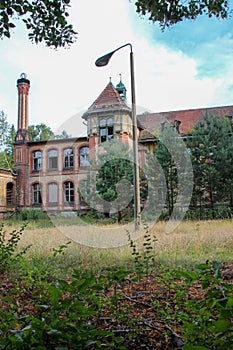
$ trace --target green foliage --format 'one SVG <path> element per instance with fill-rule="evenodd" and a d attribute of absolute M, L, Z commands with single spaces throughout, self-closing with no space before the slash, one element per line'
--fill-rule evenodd
<path fill-rule="evenodd" d="M 197 349 L 217 349 L 219 350 L 230 349 L 233 343 L 233 326 L 232 322 L 233 310 L 233 286 L 224 282 L 220 272 L 221 264 L 217 262 L 210 263 L 208 262 L 205 264 L 199 264 L 199 273 L 183 272 L 180 273 L 183 278 L 185 278 L 186 283 L 189 287 L 193 284 L 198 282 L 205 293 L 202 298 L 194 296 L 182 301 L 178 299 L 178 302 L 183 304 L 184 309 L 180 315 L 183 324 L 185 343 L 184 350 Z"/>
<path fill-rule="evenodd" d="M 6 37 L 10 39 L 12 30 L 16 27 L 15 21 L 21 20 L 25 23 L 26 27 L 29 32 L 28 36 L 31 41 L 37 43 L 44 41 L 47 46 L 55 48 L 62 47 L 72 44 L 76 38 L 76 33 L 71 25 L 66 21 L 69 15 L 68 11 L 70 0 L 42 0 L 38 1 L 20 0 L 9 0 L 0 3 L 0 37 L 2 38 Z"/>
<path fill-rule="evenodd" d="M 51 139 L 54 138 L 54 134 L 50 127 L 49 127 L 43 123 L 36 125 L 30 125 L 28 128 L 29 135 L 30 141 L 46 141 Z"/>
<path fill-rule="evenodd" d="M 67 139 L 73 137 L 64 130 L 60 133 L 62 134 L 58 134 L 54 135 L 54 139 Z"/>
<path fill-rule="evenodd" d="M 14 267 L 17 262 L 19 262 L 22 255 L 26 253 L 30 246 L 28 246 L 23 250 L 17 253 L 16 250 L 24 229 L 24 225 L 18 230 L 14 230 L 8 234 L 7 233 L 4 229 L 4 225 L 0 223 L 0 273 L 5 272 L 11 268 Z"/>
<path fill-rule="evenodd" d="M 226 206 L 219 205 L 221 206 L 217 206 L 213 209 L 211 209 L 203 207 L 195 208 L 191 208 L 186 212 L 185 216 L 185 220 L 210 220 L 214 217 L 216 219 L 231 219 L 233 214 L 231 208 L 230 208 Z"/>
<path fill-rule="evenodd" d="M 7 118 L 6 114 L 2 111 L 0 111 L 0 146 L 4 146 L 6 141 L 6 136 L 8 132 L 9 126 L 8 121 L 7 123 Z"/>
<path fill-rule="evenodd" d="M 43 219 L 47 219 L 47 216 L 42 210 L 38 209 L 30 209 L 22 208 L 17 214 L 17 219 L 24 221 L 26 221 L 35 220 L 35 221 Z"/>
<path fill-rule="evenodd" d="M 136 244 L 131 238 L 129 231 L 126 231 L 127 233 L 128 238 L 134 263 L 135 270 L 139 279 L 145 272 L 147 276 L 149 272 L 151 272 L 155 265 L 155 254 L 154 252 L 155 248 L 155 244 L 157 240 L 154 234 L 153 236 L 150 235 L 148 225 L 143 228 L 145 229 L 145 233 L 143 237 L 143 249 L 142 254 Z"/>
<path fill-rule="evenodd" d="M 158 331 L 168 340 L 167 345 L 173 348 L 188 350 L 193 349 L 220 350 L 231 349 L 233 341 L 233 286 L 222 278 L 222 268 L 219 262 L 199 264 L 197 269 L 189 270 L 169 268 L 159 268 L 156 264 L 154 249 L 156 238 L 150 235 L 148 227 L 145 227 L 142 252 L 128 234 L 134 265 L 130 270 L 124 267 L 115 269 L 110 266 L 106 270 L 94 274 L 90 271 L 83 271 L 82 267 L 76 267 L 66 279 L 56 278 L 52 270 L 64 253 L 70 242 L 62 245 L 57 249 L 52 249 L 53 255 L 47 259 L 18 259 L 15 251 L 24 228 L 9 234 L 8 242 L 2 225 L 0 237 L 0 246 L 6 254 L 1 254 L 0 266 L 7 266 L 15 261 L 19 263 L 15 265 L 14 277 L 15 287 L 6 290 L 7 294 L 1 296 L 2 306 L 4 302 L 8 306 L 0 309 L 0 349 L 28 350 L 33 349 L 49 350 L 62 349 L 70 350 L 81 349 L 107 349 L 112 350 L 133 348 L 137 345 L 136 340 L 146 342 L 144 337 L 148 338 L 148 328 Z M 22 311 L 22 299 L 28 296 L 30 290 L 30 307 Z M 140 303 L 142 312 L 134 316 L 132 311 L 134 307 L 131 303 Z M 138 278 L 142 278 L 143 283 L 138 290 L 135 277 L 135 271 Z M 147 297 L 147 282 L 152 283 L 151 296 Z M 173 330 L 178 327 L 183 329 L 182 338 Z M 20 285 L 15 281 L 18 275 Z M 147 349 L 154 349 L 154 344 Z"/>
<path fill-rule="evenodd" d="M 174 159 L 172 155 L 165 145 L 166 144 L 171 144 L 175 136 L 173 130 L 168 126 L 163 132 L 158 142 L 157 147 L 155 150 L 155 154 L 162 168 L 165 177 L 166 187 L 166 194 L 164 194 L 166 197 L 166 205 L 168 209 L 169 216 L 172 214 L 178 192 L 178 175 L 177 168 L 178 164 L 176 164 Z M 163 180 L 163 178 L 158 178 L 157 180 L 160 184 Z M 174 146 L 177 147 L 177 145 Z"/>
<path fill-rule="evenodd" d="M 72 243 L 71 241 L 67 242 L 66 244 L 60 245 L 58 249 L 53 248 L 52 251 L 53 249 L 53 256 L 56 257 L 58 255 L 64 255 L 64 250 L 68 248 L 68 245 Z"/>
<path fill-rule="evenodd" d="M 2 168 L 9 169 L 13 169 L 13 146 L 15 134 L 14 124 L 10 126 L 7 120 L 7 117 L 3 111 L 0 111 L 0 167 Z"/>
<path fill-rule="evenodd" d="M 186 19 L 194 19 L 203 14 L 205 14 L 209 17 L 215 16 L 215 17 L 224 19 L 227 18 L 230 12 L 229 7 L 229 1 L 223 0 L 216 0 L 207 2 L 203 0 L 199 1 L 197 0 L 193 0 L 185 1 L 179 0 L 175 2 L 172 0 L 164 1 L 166 0 L 137 0 L 135 4 L 137 8 L 137 12 L 142 15 L 149 15 L 149 20 L 155 22 L 159 22 L 162 29 L 168 27 Z"/>
<path fill-rule="evenodd" d="M 111 140 L 113 141 L 103 143 L 101 149 L 97 155 L 97 161 L 93 167 L 96 171 L 96 189 L 99 197 L 105 201 L 104 208 L 105 215 L 108 217 L 112 208 L 118 213 L 118 222 L 122 221 L 122 215 L 124 211 L 132 208 L 134 199 L 133 196 L 133 179 L 134 169 L 132 160 L 133 158 L 132 152 L 128 144 L 117 140 Z M 141 202 L 147 198 L 147 184 L 145 175 L 140 170 L 140 192 Z"/>
<path fill-rule="evenodd" d="M 203 120 L 199 121 L 193 131 L 192 137 L 188 138 L 187 145 L 191 152 L 194 176 L 194 191 L 192 201 L 192 205 L 200 208 L 203 206 L 209 207 L 212 211 L 212 218 L 215 218 L 215 207 L 219 202 L 228 203 L 232 207 L 233 197 L 232 188 L 233 154 L 232 141 L 233 137 L 232 132 L 232 126 L 229 118 L 219 118 L 206 115 Z"/>

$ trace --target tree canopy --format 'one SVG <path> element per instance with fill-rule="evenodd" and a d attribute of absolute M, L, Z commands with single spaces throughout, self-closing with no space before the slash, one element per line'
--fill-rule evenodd
<path fill-rule="evenodd" d="M 24 22 L 28 31 L 28 36 L 31 41 L 35 43 L 43 42 L 50 47 L 55 48 L 68 46 L 75 42 L 78 33 L 74 30 L 73 25 L 68 22 L 69 15 L 68 10 L 70 6 L 70 0 L 2 0 L 0 3 L 0 38 L 11 37 L 12 30 L 16 27 L 16 22 L 20 20 Z M 137 0 L 135 2 L 137 13 L 144 16 L 148 16 L 149 20 L 153 22 L 159 22 L 162 29 L 175 24 L 185 19 L 195 19 L 204 13 L 210 17 L 214 16 L 223 19 L 227 18 L 230 12 L 229 5 L 229 0 L 212 0 L 210 1 L 202 0 Z"/>
<path fill-rule="evenodd" d="M 215 16 L 215 17 L 223 19 L 227 18 L 230 12 L 229 7 L 229 0 L 213 0 L 209 1 L 203 0 L 143 0 L 137 0 L 135 3 L 138 13 L 144 16 L 147 15 L 149 16 L 149 20 L 153 22 L 159 22 L 162 29 L 164 29 L 169 26 L 173 25 L 186 19 L 195 19 L 199 16 L 205 14 L 209 17 Z"/>
<path fill-rule="evenodd" d="M 30 141 L 46 141 L 50 139 L 54 138 L 54 134 L 50 127 L 46 125 L 43 123 L 36 125 L 30 125 L 28 128 L 29 135 Z"/>
<path fill-rule="evenodd" d="M 36 0 L 32 1 L 28 0 L 4 0 L 0 2 L 0 38 L 11 37 L 12 30 L 16 27 L 16 22 L 21 19 L 25 24 L 28 31 L 29 31 L 28 36 L 30 40 L 36 44 L 43 41 L 47 46 L 55 48 L 62 47 L 72 44 L 76 38 L 77 32 L 75 32 L 72 25 L 68 23 L 67 19 L 69 16 L 68 9 L 70 6 L 70 0 Z"/>

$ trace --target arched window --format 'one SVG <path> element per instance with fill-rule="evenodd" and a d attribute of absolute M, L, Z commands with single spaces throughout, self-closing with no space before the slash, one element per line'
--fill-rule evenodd
<path fill-rule="evenodd" d="M 49 183 L 48 186 L 48 199 L 49 205 L 57 205 L 58 203 L 58 185 L 55 183 Z"/>
<path fill-rule="evenodd" d="M 70 203 L 74 203 L 74 186 L 73 182 L 68 181 L 64 183 L 64 192 L 65 202 Z"/>
<path fill-rule="evenodd" d="M 69 169 L 73 167 L 73 150 L 72 148 L 68 148 L 64 150 L 64 169 Z"/>
<path fill-rule="evenodd" d="M 79 151 L 80 155 L 80 166 L 81 168 L 88 167 L 90 166 L 89 157 L 89 147 L 85 146 L 83 147 L 81 147 Z"/>
<path fill-rule="evenodd" d="M 33 153 L 33 171 L 40 171 L 42 168 L 42 152 L 40 151 L 36 151 L 34 152 Z"/>
<path fill-rule="evenodd" d="M 10 182 L 8 184 L 7 182 L 6 189 L 6 204 L 7 206 L 11 206 L 14 205 L 14 184 Z"/>
<path fill-rule="evenodd" d="M 58 154 L 57 150 L 50 150 L 48 153 L 48 170 L 57 170 L 58 164 Z"/>
<path fill-rule="evenodd" d="M 40 206 L 42 203 L 41 186 L 39 183 L 36 183 L 32 185 L 32 201 L 33 205 Z"/>

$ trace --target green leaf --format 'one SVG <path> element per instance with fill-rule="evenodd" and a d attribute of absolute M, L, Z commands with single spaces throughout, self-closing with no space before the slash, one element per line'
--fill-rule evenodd
<path fill-rule="evenodd" d="M 229 331 L 229 322 L 228 322 L 225 320 L 216 320 L 218 321 L 214 321 L 212 327 L 213 325 L 214 331 L 214 332 L 219 333 L 223 333 L 227 331 L 228 329 Z"/>
<path fill-rule="evenodd" d="M 188 344 L 184 345 L 184 350 L 209 350 L 209 348 L 205 347 L 206 346 L 192 345 L 186 345 Z"/>

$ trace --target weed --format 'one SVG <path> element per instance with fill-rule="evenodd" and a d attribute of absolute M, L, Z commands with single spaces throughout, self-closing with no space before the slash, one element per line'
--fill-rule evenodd
<path fill-rule="evenodd" d="M 155 263 L 155 243 L 157 239 L 155 235 L 151 236 L 150 232 L 149 234 L 149 229 L 147 225 L 144 226 L 145 232 L 145 233 L 143 237 L 143 250 L 144 251 L 140 252 L 136 244 L 131 238 L 129 231 L 125 231 L 127 232 L 128 239 L 130 244 L 131 252 L 134 262 L 134 266 L 139 279 L 143 274 L 144 274 L 148 275 L 152 268 L 154 267 Z"/>
<path fill-rule="evenodd" d="M 7 238 L 7 233 L 4 229 L 4 225 L 0 223 L 0 271 L 1 273 L 5 272 L 15 265 L 26 252 L 30 247 L 32 245 L 29 245 L 18 253 L 16 253 L 16 250 L 24 229 L 24 225 L 18 230 L 16 229 L 9 233 L 9 238 Z"/>

